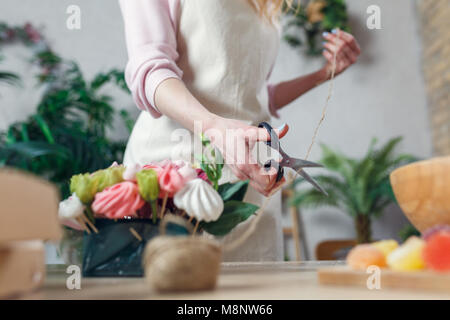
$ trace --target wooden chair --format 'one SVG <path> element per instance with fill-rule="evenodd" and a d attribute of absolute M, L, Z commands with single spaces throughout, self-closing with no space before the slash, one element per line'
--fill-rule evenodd
<path fill-rule="evenodd" d="M 292 226 L 283 228 L 283 233 L 285 237 L 292 237 L 294 241 L 295 247 L 295 253 L 296 261 L 302 261 L 302 249 L 303 251 L 305 260 L 309 260 L 309 256 L 306 241 L 303 225 L 302 219 L 300 211 L 297 207 L 293 206 L 289 208 L 289 213 L 291 218 Z M 293 191 L 289 189 L 284 189 L 282 192 L 283 203 L 285 203 L 284 201 L 291 197 Z"/>
<path fill-rule="evenodd" d="M 316 259 L 319 260 L 337 260 L 336 255 L 337 251 L 345 249 L 350 248 L 356 245 L 358 243 L 354 240 L 327 240 L 329 241 L 324 241 L 320 243 L 316 246 Z"/>

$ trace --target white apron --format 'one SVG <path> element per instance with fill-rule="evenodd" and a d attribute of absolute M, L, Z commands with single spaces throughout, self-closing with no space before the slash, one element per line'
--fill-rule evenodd
<path fill-rule="evenodd" d="M 181 0 L 181 13 L 177 38 L 177 50 L 180 56 L 177 64 L 183 72 L 183 81 L 192 94 L 210 111 L 223 117 L 241 120 L 253 125 L 270 120 L 268 105 L 267 78 L 275 61 L 279 44 L 279 29 L 261 18 L 246 0 Z M 144 164 L 165 159 L 177 159 L 192 160 L 193 143 L 180 143 L 179 131 L 180 125 L 165 116 L 155 120 L 148 112 L 142 112 L 137 120 L 126 149 L 124 163 L 129 166 L 135 163 Z M 281 221 L 281 197 L 278 192 L 271 200 L 258 224 L 257 230 L 238 249 L 224 253 L 224 261 L 270 261 L 283 259 L 283 245 Z M 220 240 L 226 243 L 240 236 L 254 217 L 240 225 L 228 235 Z M 244 200 L 260 206 L 265 198 L 250 187 Z"/>

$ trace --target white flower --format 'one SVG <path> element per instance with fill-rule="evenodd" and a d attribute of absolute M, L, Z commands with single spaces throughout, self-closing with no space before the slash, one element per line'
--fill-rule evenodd
<path fill-rule="evenodd" d="M 136 181 L 136 174 L 142 170 L 142 167 L 138 164 L 133 164 L 135 165 L 126 166 L 124 171 L 123 174 L 123 179 L 127 181 Z"/>
<path fill-rule="evenodd" d="M 75 219 L 83 215 L 84 211 L 84 207 L 82 203 L 75 193 L 73 193 L 69 198 L 61 202 L 60 201 L 58 215 L 61 220 L 68 219 Z"/>
<path fill-rule="evenodd" d="M 187 183 L 184 188 L 175 194 L 174 199 L 174 204 L 179 208 L 185 210 L 188 215 L 195 218 L 199 221 L 204 221 L 208 222 L 215 221 L 219 218 L 222 213 L 224 208 L 224 204 L 222 199 L 216 190 L 206 182 L 201 179 L 194 179 Z"/>
<path fill-rule="evenodd" d="M 195 169 L 194 169 L 189 165 L 185 165 L 178 169 L 178 172 L 183 178 L 186 183 L 192 180 L 197 178 L 197 173 Z"/>

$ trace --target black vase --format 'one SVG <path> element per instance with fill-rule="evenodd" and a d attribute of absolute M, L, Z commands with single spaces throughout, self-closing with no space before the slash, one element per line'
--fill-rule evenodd
<path fill-rule="evenodd" d="M 122 220 L 96 219 L 95 225 L 99 232 L 90 234 L 84 233 L 83 242 L 83 252 L 82 273 L 84 277 L 143 277 L 142 256 L 147 242 L 160 234 L 159 223 L 153 224 L 152 220 L 148 219 L 126 219 Z M 168 224 L 166 227 L 166 234 L 173 236 L 185 236 L 190 233 L 184 228 L 177 225 Z M 132 227 L 142 239 L 141 242 L 130 230 Z"/>

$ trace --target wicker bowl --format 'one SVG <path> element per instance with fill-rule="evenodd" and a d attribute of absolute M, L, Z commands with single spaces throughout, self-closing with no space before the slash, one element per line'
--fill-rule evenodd
<path fill-rule="evenodd" d="M 397 200 L 401 208 L 407 217 L 416 228 L 422 232 L 433 226 L 445 224 L 450 225 L 450 157 L 441 157 L 413 163 L 397 169 L 391 173 L 390 180 Z"/>
<path fill-rule="evenodd" d="M 219 274 L 222 255 L 221 247 L 217 242 L 200 237 L 177 237 L 161 236 L 154 239 L 147 244 L 143 260 L 146 280 L 154 289 L 164 292 L 194 291 L 203 290 L 211 290 L 215 288 Z"/>

